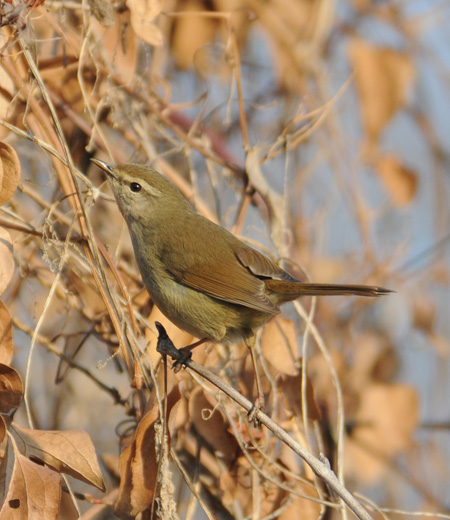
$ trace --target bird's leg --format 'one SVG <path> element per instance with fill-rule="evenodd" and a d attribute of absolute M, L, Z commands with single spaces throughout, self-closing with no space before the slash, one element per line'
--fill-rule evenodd
<path fill-rule="evenodd" d="M 259 421 L 256 415 L 259 410 L 264 411 L 265 404 L 265 400 L 264 395 L 262 391 L 262 386 L 259 372 L 257 367 L 255 354 L 255 350 L 256 336 L 252 334 L 252 336 L 244 340 L 250 352 L 256 382 L 257 396 L 254 403 L 252 408 L 248 414 L 248 418 L 250 423 L 254 423 L 257 427 L 259 425 Z"/>
<path fill-rule="evenodd" d="M 182 354 L 183 358 L 180 360 L 175 362 L 173 366 L 174 372 L 178 372 L 188 359 L 190 359 L 192 355 L 192 350 L 198 346 L 209 340 L 207 338 L 203 338 L 203 339 L 197 341 L 185 347 L 178 349 L 178 352 Z"/>

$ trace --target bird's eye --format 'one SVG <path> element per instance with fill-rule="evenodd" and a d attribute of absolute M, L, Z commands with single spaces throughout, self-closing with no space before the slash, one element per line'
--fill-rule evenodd
<path fill-rule="evenodd" d="M 136 182 L 132 182 L 131 184 L 130 182 L 130 188 L 132 192 L 136 193 L 140 192 L 142 188 L 141 184 L 140 184 Z"/>

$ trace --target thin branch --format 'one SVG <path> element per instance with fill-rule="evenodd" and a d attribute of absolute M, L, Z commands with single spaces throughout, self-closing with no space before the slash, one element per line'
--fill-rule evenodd
<path fill-rule="evenodd" d="M 346 488 L 341 484 L 334 473 L 331 469 L 326 459 L 320 460 L 304 448 L 296 441 L 282 428 L 259 409 L 255 411 L 253 403 L 217 376 L 190 359 L 186 359 L 185 355 L 176 348 L 167 334 L 164 328 L 159 322 L 155 323 L 159 333 L 157 349 L 161 354 L 168 355 L 175 361 L 175 365 L 179 367 L 183 366 L 204 378 L 227 395 L 249 413 L 253 412 L 256 419 L 265 426 L 307 463 L 315 474 L 324 480 L 331 489 L 341 498 L 360 520 L 372 520 L 371 516 Z"/>

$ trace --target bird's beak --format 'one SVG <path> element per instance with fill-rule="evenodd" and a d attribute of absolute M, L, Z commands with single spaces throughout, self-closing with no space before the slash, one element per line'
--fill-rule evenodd
<path fill-rule="evenodd" d="M 114 166 L 107 163 L 101 160 L 92 158 L 90 160 L 97 166 L 103 170 L 108 174 L 108 176 L 115 178 L 114 171 Z"/>

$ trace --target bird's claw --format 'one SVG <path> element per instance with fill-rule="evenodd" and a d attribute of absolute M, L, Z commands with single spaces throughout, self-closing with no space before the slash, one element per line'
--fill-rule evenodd
<path fill-rule="evenodd" d="M 190 360 L 192 356 L 192 352 L 189 348 L 183 347 L 185 348 L 178 349 L 178 359 L 174 362 L 172 367 L 174 372 L 174 373 L 178 373 L 185 365 L 186 367 L 186 362 Z"/>

